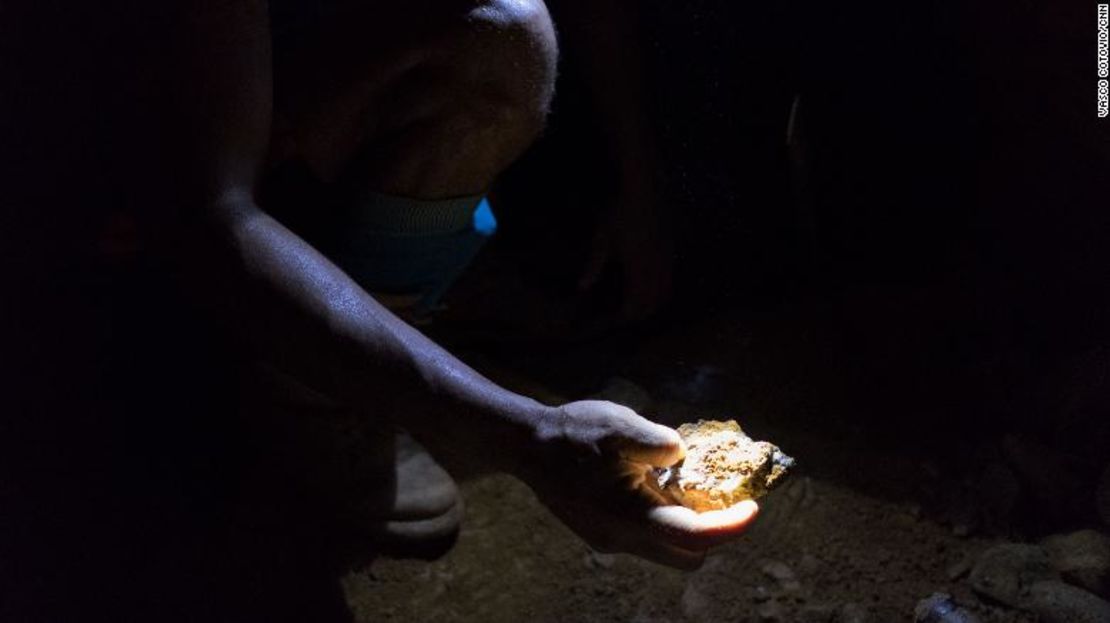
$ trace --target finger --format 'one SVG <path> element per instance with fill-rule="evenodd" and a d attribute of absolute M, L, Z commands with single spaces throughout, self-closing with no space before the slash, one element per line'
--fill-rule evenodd
<path fill-rule="evenodd" d="M 663 506 L 652 508 L 647 511 L 647 516 L 651 524 L 655 529 L 667 534 L 673 544 L 689 549 L 705 548 L 737 538 L 751 524 L 758 512 L 758 506 L 753 500 L 746 500 L 726 509 L 698 513 L 688 508 L 680 506 Z"/>
<path fill-rule="evenodd" d="M 685 445 L 677 432 L 669 427 L 654 423 L 637 416 L 640 421 L 634 424 L 636 430 L 627 433 L 614 440 L 613 444 L 620 458 L 629 461 L 659 467 L 670 467 L 685 458 Z"/>

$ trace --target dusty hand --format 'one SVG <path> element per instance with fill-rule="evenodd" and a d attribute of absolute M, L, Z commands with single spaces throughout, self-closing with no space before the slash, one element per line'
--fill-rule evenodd
<path fill-rule="evenodd" d="M 759 507 L 753 502 L 746 502 L 725 510 L 699 513 L 673 503 L 650 482 L 651 468 L 671 466 L 685 456 L 682 442 L 675 430 L 650 422 L 626 407 L 603 401 L 585 401 L 565 404 L 539 434 L 539 449 L 521 475 L 553 513 L 598 551 L 631 553 L 659 563 L 685 569 L 698 568 L 708 547 L 737 537 L 753 519 Z"/>

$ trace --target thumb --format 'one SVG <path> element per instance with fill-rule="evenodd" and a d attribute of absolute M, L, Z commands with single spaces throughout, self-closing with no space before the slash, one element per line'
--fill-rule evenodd
<path fill-rule="evenodd" d="M 680 436 L 674 429 L 639 418 L 635 428 L 616 442 L 616 450 L 621 458 L 628 461 L 646 464 L 657 467 L 669 467 L 685 458 L 685 445 Z"/>

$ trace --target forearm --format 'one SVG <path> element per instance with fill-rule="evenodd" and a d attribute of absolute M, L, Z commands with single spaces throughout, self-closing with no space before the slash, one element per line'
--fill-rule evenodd
<path fill-rule="evenodd" d="M 547 411 L 535 402 L 506 391 L 487 381 L 386 311 L 339 270 L 255 205 L 252 190 L 267 155 L 272 91 L 269 27 L 265 0 L 176 1 L 143 5 L 143 11 L 123 11 L 116 44 L 128 60 L 124 82 L 134 91 L 134 97 L 123 98 L 115 119 L 132 148 L 120 151 L 119 171 L 128 171 L 126 198 L 152 226 L 153 247 L 169 255 L 191 300 L 257 356 L 305 384 L 355 407 L 395 421 L 434 446 L 438 439 L 450 439 L 453 446 L 479 444 L 498 437 L 529 435 L 532 423 Z M 404 405 L 399 411 L 382 408 L 389 403 Z"/>
<path fill-rule="evenodd" d="M 247 200 L 232 200 L 212 208 L 190 233 L 200 245 L 183 245 L 194 268 L 190 286 L 214 317 L 220 319 L 250 350 L 287 375 L 346 404 L 389 418 L 433 447 L 449 444 L 456 450 L 487 448 L 491 442 L 509 442 L 500 447 L 521 447 L 553 411 L 531 399 L 510 392 L 486 379 L 390 313 L 319 253 Z M 493 456 L 495 467 L 513 468 L 514 456 Z M 195 249 L 204 249 L 205 261 L 195 262 Z"/>

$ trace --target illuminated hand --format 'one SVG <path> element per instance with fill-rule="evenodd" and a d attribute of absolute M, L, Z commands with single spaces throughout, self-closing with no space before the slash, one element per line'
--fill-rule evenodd
<path fill-rule="evenodd" d="M 648 421 L 626 407 L 603 401 L 580 401 L 558 408 L 558 416 L 539 433 L 540 448 L 520 475 L 560 520 L 598 551 L 630 553 L 666 565 L 684 569 L 697 569 L 709 547 L 738 537 L 759 510 L 755 502 L 744 502 L 725 510 L 698 513 L 672 503 L 651 481 L 652 467 L 669 467 L 683 458 L 685 451 L 682 440 L 674 430 Z"/>

